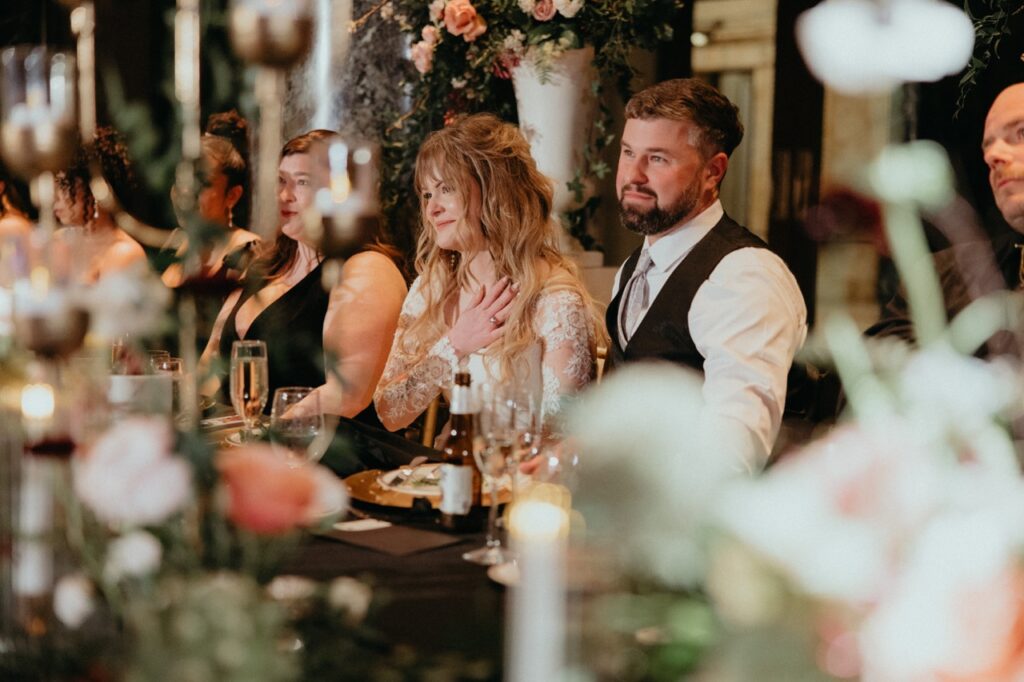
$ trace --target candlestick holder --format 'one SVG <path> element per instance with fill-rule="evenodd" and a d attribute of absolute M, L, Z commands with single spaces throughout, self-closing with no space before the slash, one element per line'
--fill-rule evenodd
<path fill-rule="evenodd" d="M 258 68 L 255 85 L 255 93 L 260 113 L 253 226 L 264 239 L 273 240 L 277 229 L 277 167 L 282 143 L 281 132 L 285 91 L 285 71 L 303 58 L 308 51 L 313 40 L 314 8 L 311 0 L 232 0 L 229 18 L 229 34 L 234 51 L 244 61 Z"/>
<path fill-rule="evenodd" d="M 380 227 L 378 189 L 379 183 L 379 148 L 371 143 L 360 141 L 335 141 L 327 150 L 330 173 L 329 187 L 319 190 L 315 204 L 316 214 L 307 226 L 310 236 L 319 243 L 319 249 L 326 258 L 349 258 L 377 237 Z"/>
<path fill-rule="evenodd" d="M 21 46 L 0 50 L 0 154 L 11 170 L 31 182 L 33 199 L 39 209 L 43 234 L 51 234 L 55 227 L 53 211 L 53 174 L 67 167 L 78 143 L 76 109 L 76 73 L 74 57 L 63 52 L 54 52 L 42 46 Z"/>

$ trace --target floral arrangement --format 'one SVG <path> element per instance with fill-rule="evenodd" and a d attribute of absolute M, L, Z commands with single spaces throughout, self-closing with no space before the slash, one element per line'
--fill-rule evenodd
<path fill-rule="evenodd" d="M 632 49 L 650 49 L 672 37 L 672 24 L 683 4 L 681 0 L 432 0 L 383 0 L 353 23 L 357 31 L 374 16 L 395 22 L 413 40 L 409 56 L 414 67 L 405 81 L 411 92 L 412 107 L 395 122 L 386 136 L 382 203 L 392 225 L 413 225 L 418 205 L 410 201 L 414 159 L 424 137 L 459 114 L 490 111 L 509 121 L 516 121 L 515 99 L 510 80 L 513 69 L 524 60 L 533 60 L 543 71 L 564 51 L 593 45 L 596 66 L 603 77 L 614 80 L 625 94 L 632 74 L 628 61 Z M 596 123 L 595 148 L 605 146 L 612 140 L 605 116 Z M 588 170 L 600 176 L 609 169 L 595 164 Z"/>

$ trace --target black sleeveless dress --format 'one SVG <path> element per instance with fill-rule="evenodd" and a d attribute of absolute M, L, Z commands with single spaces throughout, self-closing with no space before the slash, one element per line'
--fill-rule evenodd
<path fill-rule="evenodd" d="M 246 333 L 245 340 L 261 340 L 266 342 L 268 355 L 269 397 L 264 412 L 270 413 L 274 391 L 278 388 L 288 386 L 321 386 L 326 380 L 324 362 L 323 327 L 329 301 L 329 293 L 322 286 L 322 263 L 262 311 L 252 322 Z M 219 353 L 226 360 L 230 359 L 233 341 L 239 340 L 235 321 L 238 310 L 257 290 L 247 286 L 226 319 L 220 340 Z M 372 404 L 355 417 L 356 421 L 375 426 L 381 425 Z M 222 381 L 220 400 L 226 404 L 231 404 L 226 381 Z"/>

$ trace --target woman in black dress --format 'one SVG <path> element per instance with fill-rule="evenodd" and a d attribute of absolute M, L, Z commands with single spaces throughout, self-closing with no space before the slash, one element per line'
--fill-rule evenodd
<path fill-rule="evenodd" d="M 323 258 L 304 231 L 304 213 L 312 205 L 317 189 L 327 186 L 326 142 L 321 134 L 308 134 L 289 140 L 280 154 L 278 187 L 279 231 L 275 241 L 259 247 L 258 255 L 241 287 L 225 300 L 200 366 L 211 367 L 215 358 L 229 359 L 234 340 L 257 339 L 267 342 L 270 395 L 281 386 L 316 386 L 322 412 L 378 424 L 371 402 L 375 388 L 383 370 L 406 291 L 405 281 L 391 257 L 371 248 L 347 259 L 337 280 L 328 290 L 324 288 Z M 204 393 L 210 393 L 214 383 L 204 384 Z"/>

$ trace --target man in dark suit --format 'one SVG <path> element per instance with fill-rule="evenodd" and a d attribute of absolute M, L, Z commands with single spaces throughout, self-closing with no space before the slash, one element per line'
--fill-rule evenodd
<path fill-rule="evenodd" d="M 1004 289 L 1016 290 L 1024 284 L 1024 82 L 1005 88 L 993 101 L 985 121 L 982 148 L 984 159 L 989 169 L 989 181 L 997 207 L 1012 230 L 997 234 L 990 240 L 968 239 L 936 253 L 934 257 L 948 317 L 952 319 L 972 301 L 982 296 Z M 884 309 L 881 319 L 866 332 L 871 336 L 894 336 L 913 341 L 914 333 L 906 302 L 902 295 L 897 295 Z M 1016 352 L 1016 341 L 1005 333 L 991 338 L 980 354 L 989 355 Z"/>
<path fill-rule="evenodd" d="M 770 453 L 780 425 L 786 396 L 787 377 L 795 353 L 806 338 L 806 306 L 789 268 L 760 239 L 725 215 L 718 194 L 732 152 L 744 136 L 735 106 L 714 88 L 696 79 L 678 79 L 657 84 L 635 95 L 627 105 L 616 183 L 623 226 L 646 237 L 643 245 L 629 257 L 618 273 L 606 319 L 611 339 L 610 363 L 613 367 L 634 361 L 664 360 L 694 368 L 704 375 L 705 414 L 701 418 L 725 451 L 753 468 L 763 463 Z"/>

